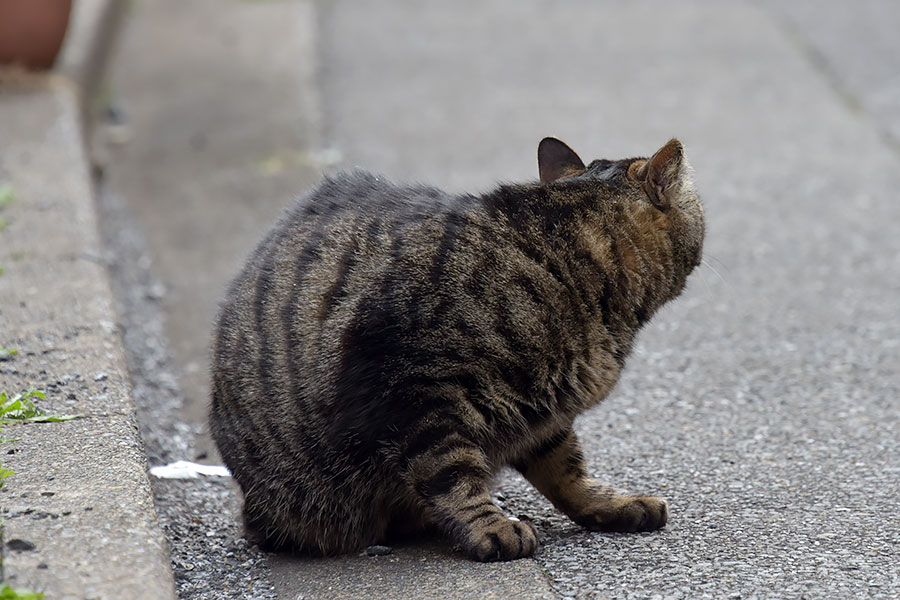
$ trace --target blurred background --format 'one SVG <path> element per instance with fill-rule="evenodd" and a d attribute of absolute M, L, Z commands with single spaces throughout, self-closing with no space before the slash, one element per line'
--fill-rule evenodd
<path fill-rule="evenodd" d="M 536 562 L 554 597 L 896 597 L 898 556 L 898 363 L 900 272 L 900 4 L 893 0 L 828 1 L 482 0 L 132 0 L 125 11 L 116 52 L 102 86 L 92 146 L 98 172 L 104 234 L 110 249 L 152 460 L 194 459 L 218 463 L 204 425 L 208 393 L 207 348 L 218 299 L 254 244 L 285 207 L 330 171 L 360 167 L 399 181 L 423 181 L 456 192 L 486 191 L 497 183 L 537 179 L 536 146 L 544 135 L 561 137 L 585 159 L 647 156 L 673 136 L 684 141 L 708 215 L 705 260 L 683 297 L 663 311 L 646 331 L 614 397 L 578 422 L 593 472 L 628 490 L 658 492 L 671 500 L 672 524 L 657 537 L 588 536 L 564 520 L 515 475 L 502 478 L 498 502 L 537 520 L 544 546 Z M 310 563 L 272 556 L 268 569 L 280 598 L 317 597 L 355 576 L 376 593 L 378 577 L 426 586 L 456 575 L 458 587 L 474 577 L 473 598 L 492 574 L 523 575 L 508 564 L 485 572 L 437 552 L 441 573 L 423 576 L 414 554 L 400 556 L 392 571 L 348 561 Z M 183 594 L 199 580 L 174 561 Z"/>

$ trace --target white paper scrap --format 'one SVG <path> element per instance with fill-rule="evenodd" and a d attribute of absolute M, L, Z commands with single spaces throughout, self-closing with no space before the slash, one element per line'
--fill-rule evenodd
<path fill-rule="evenodd" d="M 211 465 L 206 465 L 183 460 L 166 465 L 151 467 L 149 472 L 157 478 L 176 479 L 196 478 L 202 475 L 228 477 L 231 475 L 229 470 L 225 466 Z"/>

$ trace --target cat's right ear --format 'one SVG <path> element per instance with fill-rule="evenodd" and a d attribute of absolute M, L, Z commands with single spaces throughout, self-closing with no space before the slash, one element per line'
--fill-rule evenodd
<path fill-rule="evenodd" d="M 628 175 L 631 179 L 640 183 L 653 204 L 662 210 L 667 210 L 682 191 L 685 186 L 690 187 L 690 167 L 687 161 L 682 143 L 676 139 L 672 139 L 658 151 L 648 160 L 639 160 L 632 163 L 628 170 Z"/>
<path fill-rule="evenodd" d="M 586 168 L 583 162 L 571 148 L 563 142 L 553 137 L 545 137 L 538 146 L 538 162 L 540 179 L 541 183 L 549 183 L 563 178 L 576 176 L 585 172 Z"/>

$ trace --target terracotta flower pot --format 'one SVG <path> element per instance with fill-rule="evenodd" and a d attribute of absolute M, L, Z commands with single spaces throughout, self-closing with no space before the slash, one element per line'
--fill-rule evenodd
<path fill-rule="evenodd" d="M 0 0 L 0 64 L 20 64 L 30 69 L 38 70 L 51 68 L 61 47 L 67 29 L 72 2 L 71 0 Z"/>

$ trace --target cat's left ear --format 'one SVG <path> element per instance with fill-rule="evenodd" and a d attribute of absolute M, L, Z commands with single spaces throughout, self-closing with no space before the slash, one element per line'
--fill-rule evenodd
<path fill-rule="evenodd" d="M 583 162 L 571 148 L 563 142 L 553 137 L 545 137 L 538 146 L 538 164 L 541 183 L 549 183 L 563 178 L 576 176 L 585 172 L 586 168 Z"/>
<path fill-rule="evenodd" d="M 687 161 L 683 144 L 678 139 L 672 139 L 654 154 L 648 161 L 636 161 L 629 166 L 628 173 L 630 178 L 642 184 L 644 190 L 653 204 L 662 210 L 669 208 L 685 186 L 690 186 L 690 167 Z"/>

